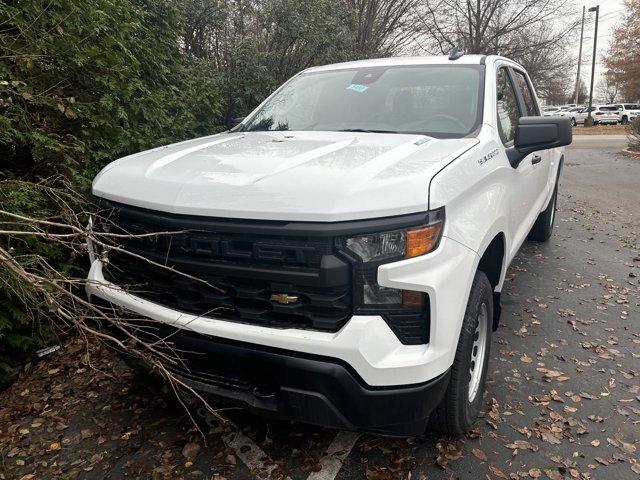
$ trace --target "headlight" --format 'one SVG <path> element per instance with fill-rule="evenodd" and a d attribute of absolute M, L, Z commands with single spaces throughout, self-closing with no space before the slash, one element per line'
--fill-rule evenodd
<path fill-rule="evenodd" d="M 425 292 L 395 289 L 379 285 L 377 281 L 377 270 L 380 265 L 424 255 L 436 249 L 442 236 L 444 221 L 444 209 L 427 212 L 418 222 L 403 228 L 396 228 L 381 232 L 365 233 L 344 237 L 341 242 L 341 250 L 352 262 L 354 313 L 362 315 L 381 315 L 403 343 L 415 345 L 428 343 L 430 316 L 428 297 Z"/>
<path fill-rule="evenodd" d="M 433 250 L 438 244 L 442 230 L 442 220 L 427 226 L 392 231 L 347 238 L 345 244 L 346 248 L 357 256 L 360 261 L 360 266 L 356 265 L 355 272 L 356 284 L 362 284 L 361 298 L 363 307 L 382 306 L 386 308 L 396 306 L 422 307 L 424 303 L 424 296 L 418 292 L 403 291 L 378 285 L 377 280 L 377 266 L 389 262 L 423 255 Z"/>
<path fill-rule="evenodd" d="M 346 241 L 346 248 L 357 255 L 361 261 L 365 262 L 378 261 L 393 258 L 404 257 L 406 250 L 406 233 L 404 230 L 386 232 L 349 238 Z"/>
<path fill-rule="evenodd" d="M 387 260 L 399 260 L 405 258 L 411 258 L 425 254 L 433 250 L 438 244 L 442 232 L 443 220 L 438 220 L 428 225 L 399 230 L 375 233 L 347 238 L 345 242 L 346 248 L 357 256 L 359 260 L 365 263 L 376 262 L 383 262 Z"/>

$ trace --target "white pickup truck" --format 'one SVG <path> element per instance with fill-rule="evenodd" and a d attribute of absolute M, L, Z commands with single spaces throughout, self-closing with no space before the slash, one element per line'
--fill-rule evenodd
<path fill-rule="evenodd" d="M 93 181 L 93 193 L 119 230 L 132 233 L 174 232 L 129 240 L 128 249 L 171 268 L 158 268 L 112 250 L 108 258 L 93 256 L 87 290 L 92 301 L 119 306 L 150 322 L 144 332 L 167 338 L 184 359 L 172 372 L 195 389 L 268 415 L 341 428 L 395 435 L 421 434 L 427 427 L 458 435 L 470 428 L 481 409 L 492 333 L 498 326 L 501 292 L 507 268 L 525 239 L 547 241 L 552 233 L 564 146 L 572 142 L 570 119 L 541 116 L 537 97 L 526 72 L 519 64 L 499 56 L 457 56 L 377 59 L 310 68 L 294 76 L 230 131 L 138 153 L 107 165 Z"/>

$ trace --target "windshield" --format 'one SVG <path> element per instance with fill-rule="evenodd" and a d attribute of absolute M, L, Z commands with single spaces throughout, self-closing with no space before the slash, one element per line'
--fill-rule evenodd
<path fill-rule="evenodd" d="M 635 110 L 640 109 L 640 105 L 629 104 L 625 104 L 625 108 L 629 110 Z"/>
<path fill-rule="evenodd" d="M 481 124 L 483 67 L 478 65 L 429 65 L 424 66 L 372 67 L 357 69 L 336 70 L 303 74 L 293 78 L 258 110 L 245 124 L 243 131 L 355 131 L 424 134 L 438 138 L 459 138 L 471 134 Z"/>

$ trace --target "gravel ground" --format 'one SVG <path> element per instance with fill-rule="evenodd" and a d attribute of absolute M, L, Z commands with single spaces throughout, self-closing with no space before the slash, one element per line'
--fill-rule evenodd
<path fill-rule="evenodd" d="M 335 478 L 379 480 L 407 478 L 424 479 L 635 479 L 640 477 L 640 240 L 640 161 L 617 154 L 624 146 L 624 137 L 604 137 L 599 141 L 577 139 L 567 153 L 555 237 L 546 245 L 526 243 L 510 268 L 505 286 L 502 325 L 494 335 L 484 415 L 463 439 L 450 439 L 429 435 L 422 438 L 390 439 L 259 418 L 240 410 L 220 410 L 227 423 L 210 416 L 197 424 L 206 435 L 202 436 L 167 388 L 132 372 L 110 352 L 94 347 L 88 351 L 81 339 L 71 341 L 59 352 L 26 370 L 18 382 L 0 395 L 0 479 L 81 478 L 85 479 L 128 478 L 245 479 L 259 477 L 326 480 Z"/>

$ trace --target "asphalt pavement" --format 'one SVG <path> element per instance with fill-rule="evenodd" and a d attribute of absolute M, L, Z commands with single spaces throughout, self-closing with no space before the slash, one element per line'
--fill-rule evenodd
<path fill-rule="evenodd" d="M 197 424 L 206 434 L 202 437 L 167 388 L 140 380 L 111 355 L 103 353 L 96 369 L 81 362 L 56 367 L 63 357 L 29 374 L 4 396 L 16 427 L 10 444 L 0 448 L 0 472 L 7 478 L 104 478 L 187 478 L 246 479 L 259 477 L 326 480 L 339 479 L 530 479 L 636 479 L 640 477 L 640 245 L 640 160 L 618 154 L 626 146 L 624 136 L 576 136 L 573 145 L 567 149 L 554 237 L 548 244 L 525 243 L 509 270 L 505 284 L 501 325 L 493 338 L 484 413 L 474 429 L 462 439 L 447 439 L 431 433 L 422 438 L 394 439 L 344 432 L 288 422 L 269 420 L 236 409 L 219 411 L 229 422 L 222 424 L 211 414 Z M 20 405 L 38 401 L 39 391 L 64 392 L 47 398 L 47 404 L 25 409 Z M 33 425 L 39 419 L 53 423 L 41 436 Z M 38 379 L 49 379 L 50 385 L 39 387 Z M 0 433 L 11 431 L 0 423 Z"/>

